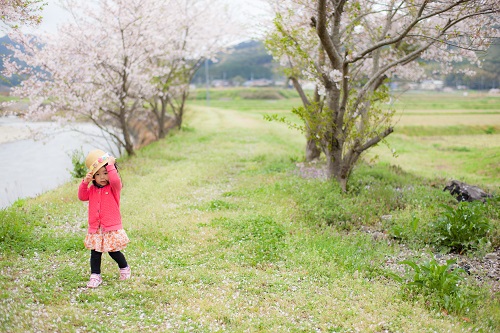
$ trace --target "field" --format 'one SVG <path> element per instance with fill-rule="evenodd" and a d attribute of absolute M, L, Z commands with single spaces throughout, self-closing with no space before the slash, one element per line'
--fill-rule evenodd
<path fill-rule="evenodd" d="M 278 100 L 240 98 L 240 93 L 213 91 L 209 107 L 203 99 L 190 101 L 184 129 L 140 150 L 135 157 L 119 159 L 120 173 L 124 182 L 121 205 L 125 229 L 132 240 L 125 252 L 132 269 L 132 280 L 118 281 L 118 268 L 108 256 L 103 256 L 103 284 L 95 290 L 85 288 L 89 273 L 89 253 L 81 244 L 86 232 L 86 206 L 75 197 L 79 179 L 33 199 L 19 200 L 10 208 L 0 212 L 0 332 L 375 332 L 497 332 L 500 328 L 500 299 L 489 283 L 479 283 L 472 277 L 457 271 L 440 271 L 438 287 L 420 292 L 405 281 L 415 281 L 416 277 L 400 260 L 407 259 L 423 267 L 435 249 L 433 224 L 442 214 L 440 204 L 455 206 L 457 202 L 440 188 L 448 178 L 457 178 L 494 189 L 498 187 L 498 155 L 499 147 L 498 98 L 487 114 L 476 113 L 478 117 L 498 117 L 483 126 L 453 124 L 436 126 L 415 122 L 403 126 L 389 141 L 389 146 L 397 148 L 399 156 L 396 160 L 380 146 L 354 171 L 349 193 L 343 195 L 336 184 L 302 177 L 297 166 L 302 162 L 304 137 L 283 124 L 263 120 L 262 114 L 277 112 L 284 114 L 300 101 L 291 93 Z M 500 246 L 498 208 L 487 206 L 477 211 L 492 221 L 491 231 L 471 254 L 471 258 L 480 257 Z M 417 114 L 424 108 L 413 105 L 424 98 L 397 101 L 403 105 L 412 105 Z M 447 110 L 425 108 L 426 112 L 439 119 Z M 463 113 L 476 112 L 460 103 Z M 401 114 L 401 120 L 415 116 L 405 113 Z"/>
<path fill-rule="evenodd" d="M 397 112 L 394 118 L 396 131 L 385 142 L 368 153 L 364 158 L 368 161 L 375 161 L 400 167 L 417 175 L 445 180 L 456 179 L 487 188 L 491 191 L 497 191 L 500 184 L 500 115 L 500 96 L 494 96 L 484 93 L 459 91 L 451 93 L 427 92 L 409 92 L 397 95 L 390 102 Z M 281 96 L 282 100 L 270 99 L 262 99 L 257 88 L 253 93 L 255 98 L 243 99 L 239 90 L 212 90 L 209 105 L 220 108 L 229 109 L 233 108 L 259 115 L 275 113 L 288 116 L 293 122 L 297 120 L 288 113 L 290 109 L 301 105 L 298 96 L 292 91 L 280 90 L 281 95 L 276 93 L 270 96 Z M 203 91 L 199 91 L 196 105 L 207 105 Z M 391 152 L 394 148 L 397 157 Z"/>
<path fill-rule="evenodd" d="M 396 150 L 397 158 L 392 157 L 389 150 L 379 147 L 370 153 L 367 157 L 380 156 L 379 161 L 399 166 L 405 170 L 429 177 L 434 177 L 444 179 L 456 179 L 498 191 L 500 184 L 500 129 L 500 97 L 477 93 L 470 93 L 465 96 L 461 93 L 442 93 L 426 94 L 423 99 L 421 94 L 416 93 L 405 95 L 393 105 L 399 111 L 396 117 L 396 127 L 395 134 L 388 139 L 388 145 Z"/>

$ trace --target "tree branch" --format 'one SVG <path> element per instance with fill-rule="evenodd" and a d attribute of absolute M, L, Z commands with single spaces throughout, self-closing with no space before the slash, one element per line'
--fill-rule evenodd
<path fill-rule="evenodd" d="M 292 76 L 288 78 L 292 81 L 292 82 L 301 99 L 304 106 L 305 107 L 307 108 L 311 104 L 306 95 L 301 85 L 298 81 L 296 77 Z"/>
<path fill-rule="evenodd" d="M 448 11 L 464 2 L 467 2 L 467 0 L 460 0 L 445 7 L 424 16 L 422 16 L 423 12 L 425 8 L 429 1 L 424 1 L 420 7 L 417 14 L 415 15 L 415 19 L 409 24 L 407 28 L 402 31 L 399 35 L 393 38 L 382 41 L 371 46 L 361 52 L 355 57 L 348 61 L 352 63 L 356 62 L 363 58 L 375 50 L 388 45 L 395 44 L 403 40 L 414 27 L 420 22 Z M 484 11 L 474 15 L 485 15 Z"/>
<path fill-rule="evenodd" d="M 432 40 L 428 42 L 416 50 L 409 54 L 388 64 L 382 68 L 370 78 L 359 92 L 354 107 L 356 110 L 365 95 L 372 85 L 389 69 L 401 64 L 403 65 L 408 63 L 414 60 L 424 51 L 437 41 L 450 29 L 457 24 L 463 21 L 464 19 L 481 15 L 484 15 L 484 12 L 479 12 L 477 13 L 471 14 L 464 17 L 461 17 L 447 23 L 443 29 L 439 32 L 437 36 L 433 37 L 427 37 Z"/>
<path fill-rule="evenodd" d="M 326 0 L 318 0 L 317 11 L 318 15 L 317 24 L 317 33 L 324 48 L 334 68 L 337 68 L 341 64 L 342 60 L 333 43 L 328 33 L 327 29 L 326 6 Z"/>
<path fill-rule="evenodd" d="M 366 150 L 375 145 L 392 133 L 393 133 L 394 129 L 391 125 L 385 131 L 374 137 L 373 137 L 367 141 L 361 147 L 357 149 L 354 150 L 358 152 L 361 153 Z"/>

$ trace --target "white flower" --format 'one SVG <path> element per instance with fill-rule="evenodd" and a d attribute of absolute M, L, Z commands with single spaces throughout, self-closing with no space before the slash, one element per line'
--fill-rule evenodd
<path fill-rule="evenodd" d="M 342 74 L 339 70 L 335 69 L 331 71 L 330 71 L 329 75 L 333 82 L 340 82 L 342 79 Z"/>

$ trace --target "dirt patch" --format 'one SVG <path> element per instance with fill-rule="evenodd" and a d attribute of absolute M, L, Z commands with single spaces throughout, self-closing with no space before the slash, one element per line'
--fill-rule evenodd
<path fill-rule="evenodd" d="M 411 250 L 407 248 L 404 244 L 400 244 L 401 250 L 397 255 L 387 258 L 383 267 L 401 276 L 409 266 L 399 263 L 405 260 L 411 260 L 415 261 L 415 258 L 420 258 L 419 261 L 423 262 L 435 259 L 441 265 L 445 265 L 447 260 L 456 260 L 456 267 L 461 268 L 470 276 L 474 278 L 480 285 L 486 285 L 494 294 L 500 292 L 500 247 L 481 258 L 471 258 L 457 254 L 434 254 L 426 252 Z M 371 235 L 377 235 L 377 232 L 373 233 Z M 379 238 L 380 236 L 374 236 L 374 238 Z"/>

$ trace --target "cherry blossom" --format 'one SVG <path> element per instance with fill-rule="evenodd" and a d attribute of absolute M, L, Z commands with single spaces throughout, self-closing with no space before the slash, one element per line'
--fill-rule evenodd
<path fill-rule="evenodd" d="M 0 29 L 4 32 L 8 32 L 9 29 L 17 29 L 21 26 L 26 25 L 38 25 L 41 21 L 42 18 L 40 14 L 45 4 L 43 0 L 0 0 L 0 15 L 1 21 L 5 26 L 0 25 Z"/>
<path fill-rule="evenodd" d="M 165 1 L 143 0 L 97 0 L 88 2 L 65 0 L 64 5 L 74 18 L 59 27 L 58 33 L 54 35 L 43 33 L 33 36 L 17 34 L 11 36 L 21 47 L 13 48 L 14 54 L 10 60 L 6 59 L 5 76 L 23 75 L 26 79 L 11 91 L 12 95 L 31 100 L 27 117 L 59 120 L 62 124 L 78 121 L 90 121 L 112 137 L 116 144 L 130 155 L 142 144 L 141 138 L 149 133 L 156 138 L 164 136 L 165 125 L 171 117 L 178 126 L 182 123 L 183 105 L 188 93 L 190 79 L 203 59 L 212 57 L 234 39 L 238 30 L 233 28 L 234 34 L 227 33 L 232 19 L 224 17 L 224 12 L 216 1 L 200 0 L 171 0 Z"/>

